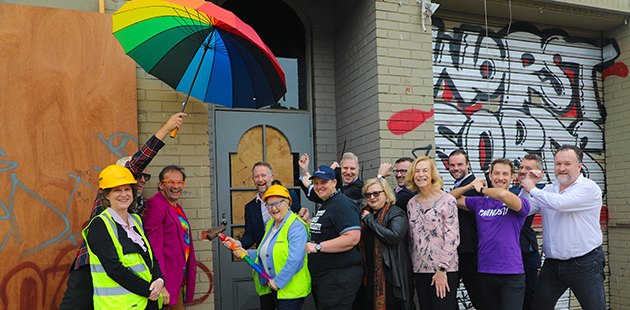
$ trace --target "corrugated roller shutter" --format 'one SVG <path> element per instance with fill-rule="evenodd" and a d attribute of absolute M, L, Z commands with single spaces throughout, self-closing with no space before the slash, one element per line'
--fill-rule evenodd
<path fill-rule="evenodd" d="M 546 175 L 544 181 L 549 183 L 554 180 L 553 151 L 562 144 L 576 144 L 584 150 L 584 173 L 606 192 L 605 175 L 604 124 L 606 115 L 603 102 L 603 82 L 604 70 L 610 67 L 620 54 L 616 41 L 599 38 L 596 32 L 590 37 L 573 35 L 559 28 L 545 29 L 526 23 L 503 24 L 496 22 L 486 28 L 483 19 L 471 22 L 455 18 L 445 19 L 433 17 L 433 68 L 435 124 L 435 145 L 438 167 L 449 191 L 454 181 L 448 172 L 447 164 L 449 152 L 461 148 L 468 152 L 473 172 L 479 176 L 488 171 L 491 160 L 504 157 L 513 160 L 517 167 L 525 153 L 536 153 L 544 159 Z M 559 309 L 579 308 L 578 302 L 567 294 L 558 304 Z M 607 251 L 607 217 L 603 215 L 604 245 Z M 539 239 L 543 231 L 538 223 Z"/>

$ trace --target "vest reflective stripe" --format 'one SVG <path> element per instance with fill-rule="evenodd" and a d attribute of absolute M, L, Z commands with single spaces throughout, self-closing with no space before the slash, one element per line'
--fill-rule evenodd
<path fill-rule="evenodd" d="M 305 256 L 302 268 L 296 273 L 283 289 L 277 290 L 277 299 L 291 299 L 305 297 L 311 292 L 311 277 L 307 267 L 308 263 L 308 257 L 305 253 Z M 281 271 L 289 255 L 289 250 L 288 231 L 292 224 L 297 220 L 302 223 L 309 234 L 309 226 L 292 212 L 290 211 L 290 215 L 278 233 L 278 236 L 274 245 L 272 254 L 273 256 L 274 270 L 276 275 Z M 271 293 L 270 286 L 261 286 L 258 277 L 258 273 L 254 271 L 254 280 L 258 294 L 263 295 Z M 270 220 L 267 225 L 266 230 L 267 234 L 269 233 L 274 221 Z M 255 262 L 258 263 L 258 255 Z M 266 236 L 270 238 L 273 236 Z"/>
<path fill-rule="evenodd" d="M 148 298 L 131 292 L 121 286 L 108 276 L 99 259 L 91 250 L 90 245 L 87 241 L 87 237 L 92 222 L 83 230 L 82 234 L 87 244 L 90 262 L 94 292 L 94 309 L 132 309 L 137 310 L 146 308 L 148 302 Z M 138 253 L 123 254 L 122 247 L 118 238 L 118 231 L 115 223 L 108 213 L 105 211 L 98 216 L 103 220 L 107 229 L 122 265 L 146 281 L 151 282 L 152 276 L 149 268 L 140 254 Z M 153 252 L 147 239 L 139 216 L 135 214 L 131 214 L 132 219 L 138 228 L 147 249 L 151 262 L 153 262 Z M 160 306 L 162 297 L 160 296 L 159 302 Z"/>
<path fill-rule="evenodd" d="M 98 287 L 94 288 L 94 293 L 95 295 L 104 296 L 113 296 L 130 294 L 131 292 L 120 286 L 116 286 L 118 287 Z"/>

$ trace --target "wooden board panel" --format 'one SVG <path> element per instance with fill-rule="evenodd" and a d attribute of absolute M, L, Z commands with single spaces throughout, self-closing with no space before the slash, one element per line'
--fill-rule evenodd
<path fill-rule="evenodd" d="M 267 126 L 266 129 L 266 142 L 267 158 L 273 170 L 274 179 L 278 180 L 285 186 L 293 186 L 293 160 L 289 143 L 285 136 L 279 131 L 273 127 Z"/>
<path fill-rule="evenodd" d="M 258 192 L 256 190 L 248 191 L 244 191 L 241 190 L 237 191 L 232 191 L 231 193 L 232 197 L 231 202 L 232 200 L 232 225 L 245 225 L 244 216 L 244 206 L 253 199 L 255 198 Z"/>
<path fill-rule="evenodd" d="M 3 133 L 0 137 L 0 258 L 0 309 L 56 309 L 62 299 L 70 264 L 81 241 L 80 234 L 89 217 L 96 191 L 99 171 L 122 156 L 133 154 L 137 149 L 137 121 L 135 63 L 127 57 L 111 32 L 111 15 L 0 3 L 0 84 L 2 88 L 0 99 L 0 121 Z"/>
<path fill-rule="evenodd" d="M 262 134 L 262 126 L 257 126 L 247 131 L 241 138 L 238 145 L 236 154 L 230 154 L 231 176 L 231 187 L 253 187 L 254 185 L 252 179 L 252 167 L 256 162 L 263 161 Z"/>

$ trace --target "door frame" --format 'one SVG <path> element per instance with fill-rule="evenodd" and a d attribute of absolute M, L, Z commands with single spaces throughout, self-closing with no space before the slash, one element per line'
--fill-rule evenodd
<path fill-rule="evenodd" d="M 213 199 L 213 219 L 214 227 L 226 223 L 226 235 L 231 235 L 232 219 L 231 213 L 230 154 L 236 152 L 241 138 L 247 131 L 257 126 L 265 125 L 270 126 L 283 133 L 289 143 L 292 152 L 313 154 L 312 116 L 309 112 L 262 110 L 252 111 L 215 109 L 213 114 L 214 150 L 214 185 L 215 199 Z M 230 272 L 228 267 L 231 262 L 231 251 L 222 246 L 219 240 L 213 252 L 215 277 L 214 275 L 215 304 L 218 309 L 236 309 L 236 282 L 247 283 L 252 281 L 251 277 L 235 277 L 239 272 Z M 316 206 L 307 199 L 299 188 L 295 191 L 300 194 L 302 206 L 307 208 L 312 212 Z M 252 269 L 242 261 L 243 266 L 248 272 Z M 243 284 L 250 293 L 250 284 Z M 256 292 L 251 282 L 251 292 Z"/>

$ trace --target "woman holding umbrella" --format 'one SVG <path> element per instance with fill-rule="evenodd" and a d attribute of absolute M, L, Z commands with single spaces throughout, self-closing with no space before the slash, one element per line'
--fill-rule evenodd
<path fill-rule="evenodd" d="M 411 290 L 411 264 L 406 242 L 408 227 L 407 217 L 404 210 L 395 205 L 396 200 L 394 192 L 386 180 L 382 178 L 373 178 L 367 180 L 362 190 L 365 208 L 362 210 L 361 237 L 359 248 L 363 258 L 363 264 L 365 271 L 363 284 L 353 305 L 354 309 L 413 309 L 413 294 Z"/>
<path fill-rule="evenodd" d="M 248 251 L 249 257 L 256 257 L 255 262 L 273 278 L 268 281 L 254 271 L 254 280 L 258 294 L 260 295 L 261 309 L 298 310 L 302 308 L 305 298 L 311 291 L 311 279 L 307 264 L 307 258 L 304 246 L 308 240 L 309 228 L 295 213 L 290 212 L 291 198 L 288 190 L 280 185 L 272 185 L 267 190 L 262 198 L 273 220 L 268 222 L 265 234 L 258 249 Z M 236 257 L 240 257 L 238 252 L 246 250 L 239 246 L 233 253 Z M 222 244 L 229 248 L 230 242 L 226 241 Z"/>
<path fill-rule="evenodd" d="M 459 244 L 459 226 L 456 201 L 453 196 L 441 190 L 443 182 L 433 161 L 428 157 L 424 156 L 416 159 L 410 167 L 411 171 L 407 175 L 405 179 L 409 189 L 420 192 L 409 200 L 407 207 L 411 245 L 410 249 L 415 283 L 421 310 L 441 309 L 452 310 L 458 309 L 456 297 L 458 284 L 458 263 L 457 248 Z"/>
<path fill-rule="evenodd" d="M 146 236 L 139 215 L 128 213 L 128 209 L 136 204 L 137 190 L 137 183 L 132 174 L 127 168 L 117 165 L 110 165 L 99 174 L 99 192 L 105 211 L 94 218 L 83 231 L 83 236 L 87 243 L 94 290 L 94 309 L 159 309 L 161 305 L 161 291 L 164 285 L 160 268 Z"/>

